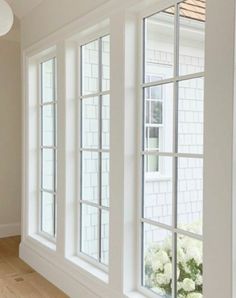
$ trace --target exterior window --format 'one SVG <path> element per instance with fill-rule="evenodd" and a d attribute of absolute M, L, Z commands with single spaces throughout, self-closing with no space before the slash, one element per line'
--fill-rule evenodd
<path fill-rule="evenodd" d="M 56 156 L 57 152 L 56 123 L 56 110 L 57 106 L 56 97 L 56 58 L 53 58 L 40 64 L 41 82 L 40 110 L 41 132 L 40 142 L 41 150 L 40 158 L 41 160 L 41 168 L 40 195 L 40 233 L 47 237 L 52 238 L 56 238 L 56 194 L 57 190 L 56 181 Z"/>
<path fill-rule="evenodd" d="M 161 146 L 162 139 L 161 138 L 162 134 L 163 118 L 163 90 L 161 85 L 156 87 L 145 88 L 145 115 L 146 145 L 146 149 L 151 150 L 160 150 Z M 152 156 L 147 157 L 146 172 L 151 172 L 155 173 L 159 172 L 159 159 Z M 147 75 L 146 78 L 147 82 L 157 81 L 162 78 L 154 75 Z"/>
<path fill-rule="evenodd" d="M 205 24 L 205 1 L 197 1 L 187 0 L 147 17 L 143 21 L 144 61 L 142 90 L 143 97 L 142 166 L 142 205 L 141 228 L 142 233 L 141 274 L 141 289 L 147 296 L 168 298 L 203 297 L 202 218 L 203 194 L 203 127 L 204 123 L 203 114 L 204 92 L 204 46 Z"/>
<path fill-rule="evenodd" d="M 81 46 L 81 85 L 80 108 L 81 129 L 80 152 L 80 172 L 81 178 L 80 201 L 80 252 L 91 261 L 93 260 L 105 266 L 108 266 L 109 246 L 109 164 L 110 156 L 109 152 L 110 144 L 110 65 L 110 36 L 105 36 Z"/>

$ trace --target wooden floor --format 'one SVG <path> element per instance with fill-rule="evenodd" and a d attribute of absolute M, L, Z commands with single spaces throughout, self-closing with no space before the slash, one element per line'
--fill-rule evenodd
<path fill-rule="evenodd" d="M 27 297 L 33 298 L 48 297 L 63 298 L 68 297 L 31 268 L 26 264 L 20 260 L 18 256 L 20 239 L 19 237 L 12 237 L 8 238 L 0 239 L 0 298 L 29 298 Z"/>

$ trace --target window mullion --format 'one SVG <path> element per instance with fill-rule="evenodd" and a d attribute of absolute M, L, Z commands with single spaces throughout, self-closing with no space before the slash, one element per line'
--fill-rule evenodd
<path fill-rule="evenodd" d="M 172 263 L 173 268 L 172 273 L 172 281 L 173 279 L 172 286 L 173 284 L 172 293 L 172 297 L 175 298 L 177 297 L 177 233 L 174 231 L 177 227 L 177 203 L 178 197 L 177 199 L 178 187 L 178 171 L 177 167 L 178 163 L 178 156 L 173 156 L 173 176 L 172 207 L 172 226 L 174 230 L 172 233 L 172 252 L 173 256 Z M 174 35 L 174 77 L 177 78 L 179 73 L 179 7 L 177 2 L 175 5 Z M 176 153 L 178 152 L 178 83 L 175 79 L 174 83 L 173 110 L 173 152 Z"/>
<path fill-rule="evenodd" d="M 55 149 L 57 146 L 57 105 L 55 104 L 53 104 L 53 114 L 54 120 L 53 118 L 54 134 L 54 143 Z M 53 95 L 54 93 L 53 99 L 55 103 L 57 98 L 56 85 L 56 61 L 54 57 L 53 62 Z M 57 153 L 56 149 L 53 150 L 54 154 L 54 191 L 56 194 L 57 190 L 57 174 L 56 176 L 57 170 Z M 54 204 L 53 209 L 54 223 L 53 227 L 54 231 L 53 230 L 54 236 L 55 238 L 56 236 L 56 225 L 57 201 L 56 195 L 54 194 L 53 198 Z"/>
<path fill-rule="evenodd" d="M 101 261 L 101 255 L 102 243 L 101 239 L 102 235 L 102 212 L 100 208 L 99 208 L 98 213 L 99 211 L 98 220 L 98 234 L 99 232 L 98 243 L 99 255 L 98 257 L 100 263 Z M 102 96 L 100 93 L 99 95 L 98 103 L 99 107 L 99 137 L 99 150 L 102 150 Z M 99 207 L 102 205 L 102 198 L 101 200 L 102 194 L 102 188 L 101 190 L 102 184 L 102 153 L 101 151 L 97 154 L 99 154 L 99 177 L 98 190 L 99 192 L 98 197 L 99 203 Z M 98 48 L 99 56 L 99 93 L 102 92 L 102 38 L 99 38 L 99 50 Z"/>
<path fill-rule="evenodd" d="M 108 95 L 110 94 L 110 90 L 106 90 L 108 91 L 101 91 L 97 92 L 84 95 L 82 95 L 81 94 L 80 99 L 84 99 L 88 98 L 95 97 L 103 95 Z"/>

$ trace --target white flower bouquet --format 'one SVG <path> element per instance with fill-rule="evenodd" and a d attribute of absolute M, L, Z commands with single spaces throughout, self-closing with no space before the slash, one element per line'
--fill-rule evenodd
<path fill-rule="evenodd" d="M 202 260 L 202 242 L 183 236 L 178 236 L 177 263 L 177 290 L 178 298 L 202 298 L 202 275 L 203 271 Z M 171 297 L 172 289 L 172 247 L 171 238 L 167 238 L 161 245 L 157 244 L 148 249 L 145 256 L 145 285 L 153 291 L 164 297 Z"/>

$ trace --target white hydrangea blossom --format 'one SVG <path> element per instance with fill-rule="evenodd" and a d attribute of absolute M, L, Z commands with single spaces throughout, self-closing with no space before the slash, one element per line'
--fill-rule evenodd
<path fill-rule="evenodd" d="M 195 290 L 195 282 L 193 280 L 189 278 L 185 278 L 183 281 L 182 285 L 183 289 L 187 292 L 190 292 Z"/>
<path fill-rule="evenodd" d="M 159 259 L 155 258 L 154 258 L 152 262 L 152 266 L 155 271 L 162 270 L 163 270 L 163 266 L 164 268 L 163 264 Z"/>
<path fill-rule="evenodd" d="M 202 275 L 202 242 L 182 235 L 178 235 L 177 256 L 177 286 L 178 298 L 203 298 L 202 291 L 203 278 Z M 170 297 L 173 288 L 172 273 L 172 238 L 168 237 L 162 242 L 156 243 L 146 251 L 145 259 L 146 281 L 146 286 L 161 296 Z M 197 231 L 197 226 L 193 226 L 193 230 Z"/>
<path fill-rule="evenodd" d="M 167 263 L 166 265 L 165 263 L 164 269 L 164 273 L 166 277 L 167 281 L 168 279 L 170 283 L 171 280 L 172 278 L 172 265 L 171 263 Z"/>
<path fill-rule="evenodd" d="M 163 285 L 165 285 L 169 283 L 170 281 L 165 274 L 159 273 L 161 274 L 157 274 L 156 277 L 156 279 L 158 283 L 158 284 Z"/>
<path fill-rule="evenodd" d="M 179 248 L 177 252 L 177 258 L 179 262 L 185 262 L 186 260 L 186 254 L 183 249 L 184 248 Z"/>
<path fill-rule="evenodd" d="M 181 282 L 177 282 L 177 291 L 181 290 L 183 287 L 183 283 Z"/>
<path fill-rule="evenodd" d="M 203 283 L 203 279 L 202 275 L 198 275 L 196 278 L 195 283 L 197 285 L 202 285 Z"/>
<path fill-rule="evenodd" d="M 200 293 L 191 293 L 187 295 L 187 298 L 203 298 L 203 295 Z"/>
<path fill-rule="evenodd" d="M 187 261 L 193 259 L 195 260 L 198 265 L 201 264 L 202 260 L 202 256 L 201 251 L 198 247 L 194 246 L 190 246 L 192 247 L 188 247 L 186 251 L 186 259 Z"/>
<path fill-rule="evenodd" d="M 167 252 L 163 250 L 159 250 L 156 254 L 156 259 L 160 261 L 164 266 L 165 264 L 170 262 L 170 259 L 167 253 L 165 253 Z"/>
<path fill-rule="evenodd" d="M 183 262 L 182 265 L 185 271 L 185 272 L 190 274 L 191 272 L 191 270 L 186 262 Z"/>

